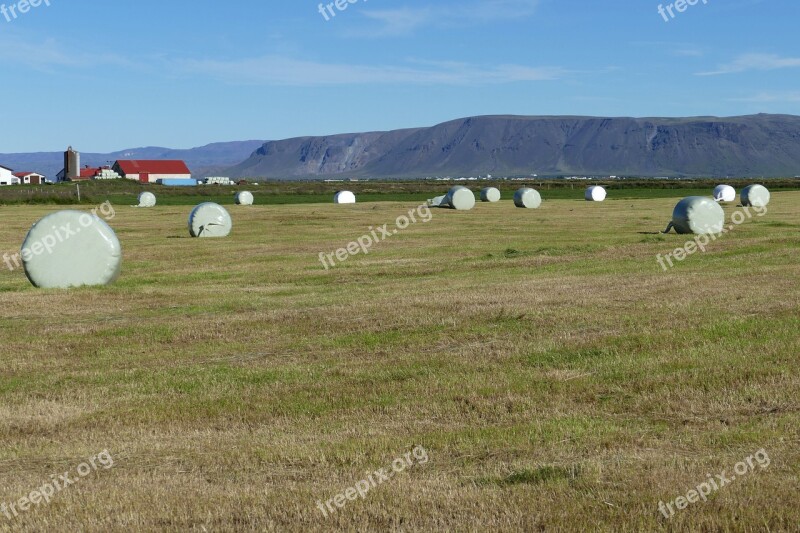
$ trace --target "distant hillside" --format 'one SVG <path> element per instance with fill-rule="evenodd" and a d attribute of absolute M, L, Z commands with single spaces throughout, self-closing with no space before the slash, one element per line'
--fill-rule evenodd
<path fill-rule="evenodd" d="M 435 175 L 527 175 L 533 173 L 542 175 L 731 176 L 792 176 L 800 174 L 800 116 L 762 114 L 742 117 L 638 118 L 488 116 L 460 119 L 427 128 L 300 138 L 266 142 L 246 160 L 228 169 L 225 174 L 238 177 L 287 178 L 345 177 L 421 177 Z"/>
<path fill-rule="evenodd" d="M 118 159 L 184 159 L 195 176 L 224 175 L 235 177 L 292 179 L 341 177 L 411 178 L 431 176 L 512 175 L 593 175 L 747 177 L 783 177 L 800 175 L 800 116 L 761 114 L 741 117 L 637 118 L 487 116 L 461 119 L 425 128 L 298 138 L 276 141 L 250 141 L 219 143 L 186 150 L 150 147 L 125 150 L 108 154 L 82 153 L 82 165 L 100 166 Z M 0 164 L 14 169 L 36 171 L 53 178 L 63 166 L 62 153 L 36 153 L 32 154 L 0 154 Z"/>
<path fill-rule="evenodd" d="M 192 149 L 173 149 L 157 147 L 134 148 L 106 154 L 90 153 L 81 153 L 81 165 L 100 166 L 113 163 L 116 159 L 183 159 L 196 177 L 205 177 L 219 172 L 246 159 L 251 153 L 262 145 L 264 141 L 244 141 L 216 143 Z M 26 154 L 0 154 L 0 164 L 18 171 L 35 171 L 43 174 L 52 180 L 63 167 L 63 152 L 42 152 Z"/>

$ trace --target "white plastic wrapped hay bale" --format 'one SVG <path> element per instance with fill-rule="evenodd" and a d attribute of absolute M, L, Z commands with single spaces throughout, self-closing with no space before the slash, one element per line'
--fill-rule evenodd
<path fill-rule="evenodd" d="M 200 204 L 193 209 L 189 217 L 189 230 L 192 237 L 210 238 L 213 237 L 225 237 L 229 235 L 232 229 L 232 220 L 227 210 L 218 204 L 210 202 L 206 202 Z"/>
<path fill-rule="evenodd" d="M 534 189 L 526 187 L 523 187 L 516 191 L 514 197 L 514 203 L 516 207 L 521 208 L 535 209 L 541 207 L 542 199 L 540 193 Z"/>
<path fill-rule="evenodd" d="M 691 196 L 681 200 L 674 209 L 671 222 L 665 231 L 666 234 L 673 227 L 680 234 L 717 234 L 722 232 L 725 220 L 725 214 L 723 208 L 715 201 L 707 197 Z"/>
<path fill-rule="evenodd" d="M 447 206 L 456 210 L 470 210 L 474 207 L 476 202 L 474 192 L 463 186 L 454 186 L 449 190 L 440 206 Z"/>
<path fill-rule="evenodd" d="M 31 229 L 27 235 L 22 246 L 21 257 L 26 275 L 33 285 L 40 288 L 63 288 L 107 285 L 116 280 L 120 272 L 122 259 L 121 245 L 113 229 L 104 221 L 95 215 L 81 211 L 67 210 L 50 214 L 38 221 Z"/>
<path fill-rule="evenodd" d="M 715 187 L 713 191 L 713 196 L 716 201 L 729 203 L 730 202 L 734 202 L 736 198 L 736 190 L 731 186 L 722 184 Z"/>
<path fill-rule="evenodd" d="M 482 202 L 491 202 L 489 203 L 499 202 L 501 198 L 501 194 L 500 190 L 494 187 L 484 187 L 480 193 L 480 197 Z"/>
<path fill-rule="evenodd" d="M 599 186 L 591 186 L 587 188 L 585 194 L 585 198 L 587 201 L 600 202 L 604 201 L 607 196 L 607 192 L 603 187 Z"/>
<path fill-rule="evenodd" d="M 334 204 L 356 204 L 356 197 L 354 193 L 350 191 L 338 191 L 334 196 Z"/>
<path fill-rule="evenodd" d="M 446 195 L 442 195 L 436 197 L 432 199 L 427 199 L 427 204 L 432 207 L 443 207 L 441 203 L 443 203 L 446 197 Z M 444 206 L 444 207 L 448 207 L 449 206 Z"/>
<path fill-rule="evenodd" d="M 764 186 L 759 184 L 755 184 L 744 188 L 741 192 L 741 202 L 743 206 L 762 207 L 766 207 L 770 201 L 771 196 L 769 190 Z"/>
<path fill-rule="evenodd" d="M 241 191 L 235 194 L 235 204 L 245 206 L 250 206 L 254 204 L 254 197 L 252 193 L 248 191 Z"/>
<path fill-rule="evenodd" d="M 155 207 L 157 202 L 156 196 L 150 192 L 141 192 L 138 197 L 138 207 L 147 208 Z"/>

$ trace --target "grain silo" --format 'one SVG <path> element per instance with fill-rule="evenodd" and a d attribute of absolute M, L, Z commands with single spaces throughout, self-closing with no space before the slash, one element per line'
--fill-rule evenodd
<path fill-rule="evenodd" d="M 33 225 L 23 242 L 21 256 L 26 275 L 33 285 L 40 288 L 67 288 L 72 287 L 106 285 L 116 280 L 120 272 L 122 257 L 121 245 L 113 229 L 104 221 L 92 213 L 70 210 L 54 212 L 46 216 Z"/>
<path fill-rule="evenodd" d="M 713 191 L 713 196 L 716 201 L 721 202 L 734 202 L 736 198 L 736 190 L 731 186 L 722 184 L 715 187 Z"/>
<path fill-rule="evenodd" d="M 254 204 L 254 197 L 252 193 L 248 191 L 241 191 L 235 194 L 235 202 L 237 205 L 250 206 Z"/>
<path fill-rule="evenodd" d="M 769 190 L 764 186 L 759 184 L 755 184 L 744 188 L 741 192 L 741 200 L 742 206 L 765 207 L 768 205 L 771 196 Z"/>
<path fill-rule="evenodd" d="M 540 207 L 542 200 L 540 193 L 534 189 L 526 187 L 523 187 L 516 191 L 514 195 L 514 203 L 516 207 L 521 208 L 535 209 Z"/>
<path fill-rule="evenodd" d="M 607 195 L 606 191 L 603 187 L 599 186 L 591 186 L 586 189 L 585 195 L 585 199 L 588 201 L 601 202 L 605 200 Z"/>
<path fill-rule="evenodd" d="M 193 209 L 189 217 L 189 232 L 192 237 L 223 237 L 228 236 L 232 228 L 232 220 L 227 210 L 218 204 L 210 202 L 206 202 L 200 204 Z"/>
<path fill-rule="evenodd" d="M 334 196 L 334 204 L 356 204 L 356 197 L 354 193 L 350 191 L 338 191 Z"/>
<path fill-rule="evenodd" d="M 480 193 L 480 197 L 482 202 L 490 202 L 492 203 L 500 201 L 501 197 L 501 193 L 499 189 L 495 187 L 484 187 Z"/>
<path fill-rule="evenodd" d="M 691 196 L 681 200 L 674 209 L 671 221 L 664 233 L 668 233 L 671 228 L 675 228 L 676 232 L 680 234 L 717 234 L 722 232 L 725 220 L 725 214 L 723 208 L 715 201 L 707 197 Z"/>

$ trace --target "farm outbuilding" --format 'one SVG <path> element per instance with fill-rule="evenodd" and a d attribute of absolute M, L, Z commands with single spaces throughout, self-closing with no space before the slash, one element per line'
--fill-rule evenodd
<path fill-rule="evenodd" d="M 35 172 L 14 172 L 13 175 L 20 179 L 20 184 L 26 184 L 37 185 L 44 184 L 46 180 L 44 176 Z"/>
<path fill-rule="evenodd" d="M 21 182 L 20 178 L 15 176 L 12 169 L 0 165 L 0 186 L 13 185 L 19 185 Z"/>
<path fill-rule="evenodd" d="M 156 183 L 160 180 L 183 179 L 187 180 L 191 178 L 191 172 L 183 160 L 117 160 L 112 169 L 124 178 L 138 181 L 144 183 Z"/>

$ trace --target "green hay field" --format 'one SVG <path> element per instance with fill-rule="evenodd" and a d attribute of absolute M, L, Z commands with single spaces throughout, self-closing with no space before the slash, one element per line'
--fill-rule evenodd
<path fill-rule="evenodd" d="M 655 258 L 685 244 L 688 236 L 661 235 L 680 193 L 612 199 L 598 204 L 548 197 L 540 210 L 515 209 L 510 200 L 477 206 L 472 212 L 433 210 L 429 222 L 419 221 L 326 271 L 318 255 L 336 250 L 419 206 L 415 199 L 341 206 L 331 204 L 230 206 L 235 228 L 227 239 L 189 239 L 186 224 L 189 206 L 163 206 L 148 210 L 117 204 L 111 224 L 123 244 L 124 266 L 114 286 L 63 291 L 33 289 L 21 269 L 11 272 L 0 263 L 0 334 L 0 503 L 15 504 L 45 483 L 106 449 L 114 461 L 16 516 L 0 514 L 1 531 L 285 531 L 332 530 L 461 531 L 797 531 L 800 526 L 800 375 L 800 192 L 775 192 L 766 216 L 752 218 L 665 272 Z M 657 507 L 678 497 L 760 451 L 770 460 L 667 519 Z M 417 447 L 428 456 L 327 516 L 318 507 Z M 32 223 L 58 206 L 0 206 L 0 253 L 15 253 Z"/>

